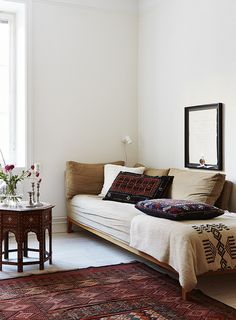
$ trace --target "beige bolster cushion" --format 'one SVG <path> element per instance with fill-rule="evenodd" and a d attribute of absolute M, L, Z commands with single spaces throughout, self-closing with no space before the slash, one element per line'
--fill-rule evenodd
<path fill-rule="evenodd" d="M 80 163 L 73 161 L 67 161 L 66 166 L 66 182 L 65 180 L 66 188 L 66 198 L 71 199 L 74 195 L 81 194 L 85 194 L 98 195 L 101 191 L 104 181 L 104 166 L 106 163 L 89 164 L 85 163 Z M 124 161 L 118 161 L 114 162 L 110 162 L 108 163 L 119 165 L 124 165 Z"/>
<path fill-rule="evenodd" d="M 144 171 L 144 175 L 155 176 L 167 176 L 170 169 L 162 169 L 150 168 L 146 168 Z M 143 164 L 137 163 L 133 166 L 136 167 L 146 167 Z"/>
<path fill-rule="evenodd" d="M 174 176 L 173 182 L 170 191 L 170 196 L 172 199 L 176 199 L 191 200 L 203 202 L 212 205 L 214 205 L 221 193 L 224 185 L 225 179 L 225 175 L 218 173 L 212 173 L 200 171 L 185 170 L 177 169 L 170 169 L 169 174 L 170 176 Z"/>

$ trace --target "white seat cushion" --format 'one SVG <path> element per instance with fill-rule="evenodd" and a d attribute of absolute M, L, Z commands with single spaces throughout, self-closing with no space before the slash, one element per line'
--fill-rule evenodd
<path fill-rule="evenodd" d="M 106 201 L 102 200 L 102 197 L 94 195 L 77 195 L 72 198 L 71 203 L 72 218 L 79 222 L 83 223 L 82 219 L 86 219 L 86 224 L 92 227 L 96 224 L 96 226 L 100 225 L 100 231 L 104 231 L 104 232 L 122 240 L 126 242 L 129 240 L 130 227 L 131 221 L 134 217 L 143 213 L 136 209 L 133 204 L 116 202 L 112 201 Z M 122 234 L 126 237 L 122 239 Z"/>

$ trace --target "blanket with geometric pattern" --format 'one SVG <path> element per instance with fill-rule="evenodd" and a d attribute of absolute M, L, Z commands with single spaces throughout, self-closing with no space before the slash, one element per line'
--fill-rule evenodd
<path fill-rule="evenodd" d="M 180 285 L 187 291 L 191 291 L 197 284 L 197 276 L 210 271 L 222 271 L 236 269 L 236 213 L 225 212 L 223 216 L 208 220 L 181 221 L 181 222 L 148 216 L 144 214 L 134 217 L 131 223 L 130 240 L 130 245 L 135 248 L 148 254 L 160 261 L 169 265 L 178 272 Z"/>

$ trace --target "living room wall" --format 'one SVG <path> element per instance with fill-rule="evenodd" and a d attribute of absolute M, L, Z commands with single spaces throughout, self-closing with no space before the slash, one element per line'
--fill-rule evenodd
<path fill-rule="evenodd" d="M 137 61 L 138 19 L 137 4 L 136 0 L 32 0 L 31 20 L 32 58 L 31 72 L 32 76 L 32 93 L 30 109 L 32 114 L 32 160 L 40 163 L 42 175 L 41 200 L 55 204 L 54 215 L 54 222 L 57 226 L 56 230 L 63 230 L 66 215 L 64 185 L 65 162 L 71 160 L 90 163 L 112 161 L 124 158 L 121 138 L 125 135 L 130 135 L 133 141 L 128 150 L 129 162 L 133 164 L 137 159 L 137 129 L 138 125 L 137 104 Z"/>
<path fill-rule="evenodd" d="M 184 164 L 184 107 L 194 105 L 220 102 L 224 103 L 224 170 L 228 179 L 236 183 L 236 173 L 234 139 L 236 132 L 235 120 L 236 116 L 236 92 L 235 88 L 236 80 L 236 44 L 235 40 L 236 24 L 236 0 L 140 0 L 139 39 L 139 84 L 138 88 L 139 104 L 139 161 L 147 165 L 158 167 L 174 167 L 183 168 Z M 236 187 L 234 186 L 231 202 L 231 210 L 236 211 Z"/>

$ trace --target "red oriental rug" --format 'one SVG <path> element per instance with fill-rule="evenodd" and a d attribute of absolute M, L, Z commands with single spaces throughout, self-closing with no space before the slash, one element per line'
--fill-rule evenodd
<path fill-rule="evenodd" d="M 155 319 L 164 320 L 169 319 L 180 320 L 184 319 L 199 320 L 205 319 L 210 320 L 236 319 L 236 310 L 210 298 L 198 291 L 193 292 L 191 301 L 182 301 L 180 287 L 177 281 L 150 268 L 142 263 L 136 262 L 133 263 L 84 269 L 72 271 L 61 272 L 10 279 L 0 281 L 0 319 L 17 320 L 30 319 L 38 320 L 51 319 L 85 319 L 142 320 Z"/>

